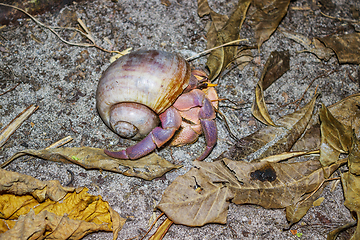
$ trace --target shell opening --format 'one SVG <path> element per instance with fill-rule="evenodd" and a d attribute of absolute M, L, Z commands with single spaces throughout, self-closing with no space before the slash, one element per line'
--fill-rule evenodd
<path fill-rule="evenodd" d="M 137 128 L 137 127 L 130 123 L 125 121 L 119 121 L 115 123 L 116 124 L 111 126 L 114 130 L 120 137 L 127 138 L 133 138 L 139 131 Z"/>
<path fill-rule="evenodd" d="M 141 139 L 148 135 L 152 129 L 159 125 L 160 121 L 157 115 L 149 108 L 141 104 L 128 102 L 123 102 L 125 103 L 120 103 L 113 106 L 110 111 L 110 126 L 115 133 L 124 138 L 128 138 L 136 140 Z"/>

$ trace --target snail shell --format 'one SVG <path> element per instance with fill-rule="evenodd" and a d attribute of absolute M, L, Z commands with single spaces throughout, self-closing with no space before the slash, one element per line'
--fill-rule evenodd
<path fill-rule="evenodd" d="M 121 57 L 111 64 L 108 69 L 104 72 L 99 82 L 96 94 L 96 102 L 98 111 L 105 124 L 121 137 L 135 139 L 140 139 L 144 137 L 154 128 L 159 124 L 158 115 L 171 106 L 188 85 L 191 74 L 191 70 L 188 62 L 178 55 L 162 51 L 152 50 L 140 50 Z"/>

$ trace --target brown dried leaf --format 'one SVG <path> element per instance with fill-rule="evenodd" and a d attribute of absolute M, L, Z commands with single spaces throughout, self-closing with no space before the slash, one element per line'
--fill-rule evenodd
<path fill-rule="evenodd" d="M 359 220 L 360 214 L 360 175 L 359 177 L 360 162 L 358 158 L 359 152 L 359 148 L 358 141 L 354 135 L 353 143 L 351 147 L 348 162 L 349 171 L 342 174 L 341 176 L 341 180 L 343 188 L 345 200 L 344 204 L 352 213 L 356 214 L 357 220 L 357 227 L 355 232 L 350 240 L 360 239 L 360 224 Z M 334 233 L 330 233 L 328 239 L 335 239 L 337 235 L 337 231 Z"/>
<path fill-rule="evenodd" d="M 349 63 L 360 64 L 360 33 L 350 33 L 352 34 L 347 34 L 343 35 L 335 36 L 334 35 L 318 39 L 323 42 L 326 46 L 327 47 L 333 49 L 336 54 L 338 59 L 341 64 L 345 63 Z"/>
<path fill-rule="evenodd" d="M 175 223 L 191 226 L 201 226 L 207 223 L 225 223 L 229 201 L 238 204 L 254 204 L 259 205 L 265 208 L 284 208 L 296 203 L 303 199 L 303 195 L 311 192 L 318 187 L 324 179 L 324 171 L 328 176 L 342 164 L 346 163 L 346 160 L 338 162 L 328 167 L 322 168 L 319 162 L 315 160 L 305 162 L 289 163 L 277 163 L 261 162 L 251 163 L 239 161 L 234 161 L 224 158 L 213 163 L 199 162 L 194 163 L 195 167 L 183 176 L 179 176 L 165 191 L 158 207 L 161 210 Z"/>
<path fill-rule="evenodd" d="M 301 220 L 303 216 L 307 213 L 310 208 L 314 206 L 314 203 L 323 191 L 323 190 L 327 184 L 328 183 L 324 183 L 314 194 L 312 192 L 308 193 L 303 196 L 303 199 L 307 199 L 304 201 L 300 201 L 293 204 L 287 207 L 286 208 L 286 216 L 287 220 L 289 223 L 287 227 L 284 228 L 288 229 L 294 224 Z"/>
<path fill-rule="evenodd" d="M 289 70 L 290 66 L 289 67 L 290 57 L 288 51 L 283 51 L 281 52 L 277 51 L 273 51 L 270 55 L 266 63 L 260 79 L 257 84 L 255 91 L 255 99 L 251 109 L 253 116 L 263 123 L 267 125 L 276 126 L 272 120 L 267 109 L 264 97 L 264 91 L 275 81 L 282 76 L 285 72 Z"/>
<path fill-rule="evenodd" d="M 202 17 L 206 15 L 210 14 L 210 10 L 211 10 L 210 8 L 207 0 L 197 0 L 198 7 L 197 12 L 200 17 Z"/>
<path fill-rule="evenodd" d="M 355 232 L 351 238 L 350 240 L 353 240 L 360 239 L 360 224 L 359 220 L 360 214 L 360 176 L 356 176 L 350 172 L 346 172 L 342 174 L 341 179 L 344 191 L 344 195 L 345 199 L 344 205 L 352 212 L 355 212 L 357 216 L 358 221 L 357 222 L 357 227 Z M 349 161 L 350 163 L 350 158 Z"/>
<path fill-rule="evenodd" d="M 349 160 L 348 164 L 350 173 L 358 176 L 359 174 L 360 176 L 360 150 L 359 141 L 355 135 L 353 135 L 351 149 L 350 147 L 350 152 L 349 157 L 348 155 Z"/>
<path fill-rule="evenodd" d="M 252 17 L 252 21 L 254 22 L 255 28 L 255 38 L 257 41 L 257 45 L 259 49 L 262 43 L 270 38 L 271 34 L 275 31 L 278 26 L 280 22 L 287 12 L 288 6 L 291 0 L 269 0 L 265 1 L 261 0 L 253 0 L 253 6 L 257 9 Z"/>
<path fill-rule="evenodd" d="M 202 226 L 208 223 L 218 223 L 225 224 L 226 220 L 228 207 L 230 203 L 229 200 L 234 197 L 229 188 L 222 185 L 221 183 L 221 179 L 217 178 L 220 182 L 213 181 L 206 171 L 198 167 L 200 162 L 194 162 L 195 167 L 185 174 L 176 178 L 168 188 L 165 191 L 159 204 L 157 207 L 162 211 L 176 224 L 181 224 L 189 226 Z"/>
<path fill-rule="evenodd" d="M 352 132 L 351 128 L 340 123 L 330 112 L 323 103 L 322 107 L 319 113 L 321 124 L 320 128 L 321 130 L 320 160 L 320 161 L 323 166 L 327 166 L 337 161 L 341 153 L 348 153 L 352 143 Z"/>
<path fill-rule="evenodd" d="M 44 237 L 55 239 L 79 239 L 89 233 L 99 231 L 113 231 L 115 240 L 119 231 L 125 222 L 115 211 L 111 209 L 108 203 L 102 200 L 101 196 L 93 196 L 87 193 L 87 188 L 80 188 L 62 187 L 58 181 L 41 181 L 26 175 L 0 169 L 0 198 L 1 226 L 0 231 L 2 239 L 35 239 L 44 239 Z"/>
<path fill-rule="evenodd" d="M 25 155 L 31 155 L 48 160 L 58 162 L 73 163 L 79 165 L 87 169 L 98 169 L 120 173 L 127 176 L 132 176 L 142 178 L 146 180 L 151 180 L 155 178 L 160 177 L 167 172 L 173 169 L 180 168 L 181 166 L 172 164 L 154 153 L 137 160 L 122 160 L 109 157 L 104 153 L 103 149 L 87 147 L 81 147 L 77 148 L 72 148 L 47 149 L 39 150 L 24 150 L 17 153 L 8 160 L 8 163 L 19 157 Z"/>
<path fill-rule="evenodd" d="M 357 135 L 358 138 L 360 138 L 360 108 L 359 110 L 360 102 L 360 94 L 355 94 L 345 98 L 338 102 L 328 107 L 328 109 L 333 116 L 341 123 L 344 125 L 351 126 L 351 127 Z M 320 126 L 318 113 L 314 115 L 314 116 L 309 124 L 309 126 L 304 135 L 304 136 L 295 143 L 292 149 L 294 151 L 299 151 L 319 149 L 320 145 Z"/>
<path fill-rule="evenodd" d="M 311 118 L 317 96 L 316 94 L 308 104 L 301 109 L 291 114 L 289 114 L 278 119 L 277 123 L 279 127 L 267 126 L 252 134 L 241 139 L 232 147 L 221 155 L 220 158 L 227 158 L 238 161 L 245 159 L 250 160 L 263 158 L 285 152 L 289 151 L 293 145 L 302 134 Z"/>
<path fill-rule="evenodd" d="M 58 201 L 64 197 L 68 192 L 72 192 L 76 189 L 72 187 L 64 187 L 57 181 L 41 181 L 30 176 L 13 172 L 8 171 L 0 168 L 0 193 L 9 193 L 17 195 L 30 195 L 36 199 L 37 201 L 42 202 L 47 198 L 51 199 L 53 201 Z"/>
<path fill-rule="evenodd" d="M 236 55 L 235 60 L 234 60 L 238 68 L 238 69 L 243 70 L 244 67 L 251 61 L 252 61 L 253 57 L 251 50 L 247 48 L 240 48 Z"/>
<path fill-rule="evenodd" d="M 237 7 L 227 22 L 221 30 L 217 34 L 216 42 L 215 46 L 218 46 L 228 42 L 234 41 L 239 39 L 239 32 L 242 24 L 245 18 L 246 13 L 251 1 L 252 0 L 240 0 Z M 233 60 L 236 53 L 237 46 L 225 46 L 227 47 L 222 47 L 211 52 L 209 56 L 206 64 L 210 71 L 209 78 L 210 81 L 214 80 L 228 65 Z"/>
<path fill-rule="evenodd" d="M 207 40 L 207 44 L 206 48 L 209 49 L 215 47 L 217 41 L 218 33 L 224 26 L 229 19 L 230 18 L 226 15 L 223 15 L 215 12 L 212 10 L 210 10 L 210 14 L 211 18 L 212 21 L 209 29 L 207 32 L 206 38 Z"/>

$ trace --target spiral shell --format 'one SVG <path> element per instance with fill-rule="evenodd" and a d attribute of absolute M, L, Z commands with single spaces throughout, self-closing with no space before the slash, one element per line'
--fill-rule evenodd
<path fill-rule="evenodd" d="M 146 108 L 151 109 L 155 113 L 155 117 L 163 112 L 173 104 L 177 98 L 188 85 L 191 74 L 191 70 L 189 64 L 181 57 L 175 54 L 154 50 L 140 50 L 123 56 L 110 65 L 108 69 L 103 74 L 99 82 L 96 95 L 96 102 L 98 111 L 105 124 L 122 137 L 135 138 L 140 138 L 146 136 L 149 130 L 137 130 L 143 133 L 135 135 L 131 131 L 128 135 L 124 129 L 122 134 L 121 132 L 124 124 L 119 122 L 125 122 L 133 125 L 134 129 L 144 127 L 139 125 L 148 125 L 144 128 L 154 128 L 150 125 L 159 124 L 158 120 L 149 120 L 155 123 L 148 123 L 146 118 L 155 118 L 151 114 L 147 112 Z M 123 118 L 128 118 L 131 113 L 132 106 L 124 107 L 117 107 L 123 103 L 135 103 L 143 106 L 135 108 L 145 113 L 141 115 L 132 113 L 137 123 L 131 123 L 129 119 L 124 120 Z M 116 112 L 115 116 L 111 120 L 111 112 Z M 129 124 L 123 128 L 132 128 Z M 113 110 L 118 108 L 122 110 Z"/>

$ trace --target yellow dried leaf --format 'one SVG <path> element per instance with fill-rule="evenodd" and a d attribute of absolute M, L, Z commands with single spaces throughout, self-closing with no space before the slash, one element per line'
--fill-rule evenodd
<path fill-rule="evenodd" d="M 79 239 L 89 233 L 96 231 L 113 231 L 115 240 L 119 231 L 125 222 L 125 219 L 120 218 L 119 214 L 112 210 L 107 202 L 102 200 L 102 196 L 94 196 L 87 193 L 88 188 L 80 188 L 62 187 L 58 181 L 41 181 L 26 175 L 0 169 L 0 190 L 3 194 L 0 197 L 0 232 L 5 239 L 30 239 L 37 239 L 51 233 L 52 239 Z"/>
<path fill-rule="evenodd" d="M 313 202 L 313 206 L 316 206 L 314 207 L 319 206 L 320 206 L 322 202 L 323 202 L 325 198 L 323 197 L 321 197 L 319 198 Z"/>

